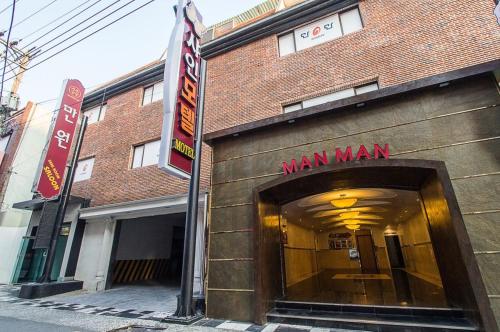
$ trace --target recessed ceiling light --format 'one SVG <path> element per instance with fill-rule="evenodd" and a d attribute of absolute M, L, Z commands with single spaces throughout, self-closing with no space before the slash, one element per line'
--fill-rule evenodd
<path fill-rule="evenodd" d="M 345 225 L 346 228 L 350 230 L 358 230 L 360 229 L 360 225 Z"/>
<path fill-rule="evenodd" d="M 343 199 L 338 199 L 330 201 L 330 202 L 334 207 L 341 208 L 346 208 L 354 206 L 357 203 L 358 199 L 356 198 L 341 198 Z"/>

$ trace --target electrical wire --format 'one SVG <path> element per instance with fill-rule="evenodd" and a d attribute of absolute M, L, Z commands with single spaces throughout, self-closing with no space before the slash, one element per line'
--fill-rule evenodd
<path fill-rule="evenodd" d="M 33 59 L 47 52 L 56 47 L 75 36 L 96 24 L 125 7 L 137 0 L 130 0 L 129 2 L 101 18 L 97 21 L 88 25 L 84 28 L 80 30 L 56 44 L 45 50 L 30 59 Z M 38 50 L 54 41 L 60 37 L 66 34 L 75 28 L 79 26 L 89 20 L 95 17 L 95 15 L 109 8 L 122 0 L 117 0 L 112 3 L 101 10 L 99 12 L 95 13 L 86 19 L 80 22 L 76 25 L 65 31 L 47 42 L 36 48 Z"/>
<path fill-rule="evenodd" d="M 23 49 L 27 49 L 28 47 L 29 46 L 38 41 L 49 34 L 68 22 L 86 11 L 92 7 L 96 5 L 102 1 L 103 0 L 97 0 L 97 1 L 89 6 L 88 6 L 58 25 L 42 35 L 36 39 L 30 42 L 25 46 L 24 45 Z M 30 36 L 56 21 L 60 18 L 63 17 L 84 4 L 85 4 L 92 0 L 87 0 L 87 1 L 78 6 L 74 8 L 70 11 L 66 13 L 54 20 L 45 25 L 37 30 L 34 31 L 28 35 L 22 38 L 21 39 L 21 40 Z"/>
<path fill-rule="evenodd" d="M 0 15 L 1 14 L 7 10 L 12 6 L 12 5 L 13 4 L 9 5 L 0 11 Z M 17 0 L 15 1 L 16 3 L 20 1 L 21 0 Z"/>
<path fill-rule="evenodd" d="M 150 4 L 156 0 L 151 0 L 123 15 L 91 33 L 60 50 L 44 59 L 38 62 L 27 68 L 26 68 L 25 72 L 49 60 L 55 56 L 63 52 L 81 42 L 110 26 L 115 23 Z M 13 75 L 4 81 L 8 81 L 16 77 L 16 75 Z"/>
<path fill-rule="evenodd" d="M 19 39 L 22 40 L 23 40 L 42 30 L 53 23 L 58 21 L 60 19 L 74 11 L 87 3 L 91 1 L 92 0 L 87 0 L 70 10 L 61 15 L 39 28 L 24 36 Z M 44 34 L 45 35 L 49 33 L 54 30 L 52 30 L 48 32 Z M 100 0 L 96 2 L 100 2 L 102 0 Z"/>
<path fill-rule="evenodd" d="M 15 10 L 15 8 L 16 0 L 13 0 L 12 7 L 11 18 L 7 37 L 6 44 L 4 64 L 2 71 L 2 80 L 0 88 L 0 100 L 2 99 L 3 93 L 4 84 L 5 80 L 4 81 L 5 76 L 5 72 L 7 64 L 7 60 L 9 48 L 10 38 L 11 33 L 13 25 Z"/>
<path fill-rule="evenodd" d="M 47 8 L 58 0 L 54 0 L 52 1 L 46 5 L 42 7 L 30 15 L 23 19 L 19 22 L 18 22 L 13 26 L 15 27 L 23 23 L 29 19 L 42 11 Z"/>
<path fill-rule="evenodd" d="M 41 45 L 35 48 L 37 49 L 41 49 L 45 46 L 51 43 L 74 29 L 84 23 L 90 20 L 100 13 L 106 10 L 111 7 L 117 3 L 122 0 L 117 0 L 112 3 L 104 8 L 94 13 L 82 21 L 61 33 L 55 37 Z M 31 43 L 26 46 L 33 44 Z M 99 21 L 95 22 L 94 23 L 94 24 L 98 22 Z M 131 0 L 134 1 L 136 0 Z"/>
<path fill-rule="evenodd" d="M 112 3 L 99 11 L 94 13 L 84 20 L 75 25 L 42 45 L 30 51 L 35 54 L 38 49 L 39 52 L 42 47 L 48 44 L 62 36 L 80 25 L 93 18 L 101 12 L 109 8 L 117 3 L 122 0 L 117 0 Z M 85 28 L 65 39 L 61 42 L 40 53 L 32 55 L 30 58 L 30 61 L 37 57 L 41 55 L 41 53 L 45 53 L 50 50 L 71 38 L 77 34 L 94 25 L 100 22 L 96 21 Z M 119 10 L 125 7 L 123 6 L 104 17 L 99 20 L 101 20 L 105 18 Z M 12 70 L 10 70 L 6 73 L 8 74 L 12 72 L 21 67 L 19 64 L 18 66 Z M 133 0 L 128 3 L 125 6 L 132 2 L 137 0 Z M 99 0 L 97 3 L 101 1 Z M 29 46 L 30 44 L 26 45 Z"/>

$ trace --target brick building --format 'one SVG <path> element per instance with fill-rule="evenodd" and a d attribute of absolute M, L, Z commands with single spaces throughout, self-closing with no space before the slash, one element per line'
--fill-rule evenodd
<path fill-rule="evenodd" d="M 465 326 L 495 332 L 499 291 L 494 281 L 499 259 L 498 239 L 488 235 L 497 231 L 498 205 L 494 200 L 498 174 L 498 126 L 493 126 L 498 118 L 498 84 L 491 73 L 499 68 L 500 31 L 493 14 L 494 1 L 441 1 L 351 0 L 303 1 L 271 0 L 209 28 L 203 38 L 202 54 L 207 61 L 207 86 L 205 98 L 205 143 L 203 155 L 197 247 L 196 292 L 206 293 L 207 317 L 261 322 L 286 319 L 274 305 L 290 310 L 285 300 L 330 303 L 332 311 L 349 304 L 367 314 L 360 319 L 372 320 L 375 309 L 425 307 L 424 314 L 451 316 L 457 314 Z M 176 276 L 187 197 L 188 182 L 162 173 L 156 165 L 161 126 L 163 62 L 152 63 L 86 94 L 83 110 L 90 119 L 82 150 L 72 194 L 90 200 L 89 208 L 74 208 L 68 218 L 69 236 L 59 277 L 83 280 L 87 290 L 101 290 L 126 282 Z M 285 209 L 310 219 L 301 204 L 327 192 L 332 201 L 352 198 L 354 207 L 371 208 L 374 220 L 396 219 L 407 210 L 413 216 L 393 225 L 385 221 L 382 230 L 362 222 L 326 238 L 297 224 L 296 216 L 283 217 Z M 343 263 L 352 268 L 327 276 L 328 281 L 341 279 L 348 294 L 360 293 L 365 299 L 314 298 L 312 291 L 291 289 L 332 268 L 322 268 L 320 264 L 336 254 L 345 254 Z M 363 156 L 372 155 L 376 143 L 388 155 L 384 144 L 389 144 L 391 160 L 355 161 L 342 168 L 331 166 L 295 173 L 290 161 L 295 158 L 301 168 L 314 164 L 314 152 L 336 159 L 336 149 L 352 146 L 354 155 L 365 145 L 369 148 Z M 441 221 L 452 240 L 446 242 L 436 228 L 423 229 L 423 224 L 432 224 L 432 214 L 414 202 L 425 201 L 421 180 L 437 173 L 437 182 L 428 182 L 445 188 L 444 198 L 453 217 Z M 373 253 L 372 279 L 382 286 L 381 299 L 371 300 L 360 256 L 359 244 L 369 240 L 378 251 Z M 413 277 L 397 279 L 391 265 L 397 260 L 385 251 L 396 246 L 395 234 L 402 251 L 399 264 L 407 264 Z M 409 283 L 415 281 L 435 297 L 418 297 Z M 352 187 L 332 184 L 331 174 L 338 174 Z M 465 275 L 463 284 L 450 276 L 450 264 L 458 266 L 455 275 Z M 384 178 L 385 167 L 398 170 L 388 176 L 394 182 L 373 181 Z M 367 180 L 357 170 L 361 166 L 373 167 Z M 305 258 L 292 250 L 324 253 Z M 283 183 L 283 160 L 292 171 Z M 425 248 L 425 255 L 413 252 L 415 243 Z M 325 190 L 318 192 L 307 186 L 308 181 Z M 453 259 L 447 246 L 461 254 Z M 423 163 L 423 159 L 434 159 L 442 163 Z M 289 310 L 291 320 L 301 315 Z M 310 196 L 299 195 L 297 187 Z M 397 161 L 407 157 L 415 161 Z M 463 292 L 463 297 L 449 295 Z M 316 265 L 315 271 L 304 268 Z"/>
<path fill-rule="evenodd" d="M 489 235 L 497 227 L 498 205 L 493 198 L 498 188 L 498 117 L 498 82 L 493 73 L 499 69 L 500 30 L 493 13 L 495 1 L 344 1 L 305 1 L 286 8 L 283 2 L 244 25 L 238 16 L 209 31 L 201 52 L 208 61 L 205 138 L 213 149 L 208 261 L 207 316 L 216 318 L 263 322 L 267 321 L 367 329 L 389 328 L 408 329 L 426 326 L 439 330 L 455 328 L 496 331 L 499 312 L 498 288 L 494 281 L 499 259 L 498 242 Z M 467 313 L 459 324 L 443 318 L 443 326 L 415 316 L 412 322 L 381 321 L 376 312 L 408 314 L 412 307 L 427 308 L 436 318 L 454 310 Z M 431 209 L 430 183 L 445 190 L 433 193 L 433 199 L 447 202 L 438 209 L 445 214 L 438 218 Z M 383 150 L 391 160 L 373 160 Z M 395 201 L 412 196 L 414 202 Z M 422 294 L 439 294 L 439 300 Z M 422 177 L 410 184 L 412 176 Z M 364 312 L 362 318 L 353 312 Z"/>
<path fill-rule="evenodd" d="M 0 264 L 0 283 L 6 283 L 15 282 L 20 272 L 20 266 L 15 263 L 23 244 L 29 241 L 25 235 L 28 227 L 32 211 L 24 211 L 14 208 L 14 204 L 20 201 L 29 200 L 33 197 L 32 188 L 38 166 L 38 160 L 44 148 L 44 144 L 50 125 L 53 113 L 49 108 L 29 101 L 24 108 L 12 114 L 3 124 L 3 133 L 0 139 L 0 200 L 1 204 L 0 211 L 0 248 L 4 254 Z"/>

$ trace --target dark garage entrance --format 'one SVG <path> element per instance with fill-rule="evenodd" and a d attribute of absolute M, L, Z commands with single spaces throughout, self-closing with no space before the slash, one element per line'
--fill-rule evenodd
<path fill-rule="evenodd" d="M 185 213 L 120 220 L 117 228 L 110 266 L 111 276 L 108 280 L 112 283 L 106 288 L 128 285 L 162 285 L 170 287 L 179 287 L 181 275 L 184 237 Z"/>

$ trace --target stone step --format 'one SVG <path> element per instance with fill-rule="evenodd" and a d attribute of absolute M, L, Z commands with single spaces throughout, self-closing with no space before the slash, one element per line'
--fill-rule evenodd
<path fill-rule="evenodd" d="M 465 317 L 460 309 L 444 308 L 371 306 L 359 305 L 329 304 L 305 302 L 276 301 L 276 307 L 267 314 L 268 322 L 275 323 L 312 326 L 328 328 L 336 328 L 366 331 L 435 332 L 440 331 L 452 332 L 479 331 L 479 328 Z"/>

